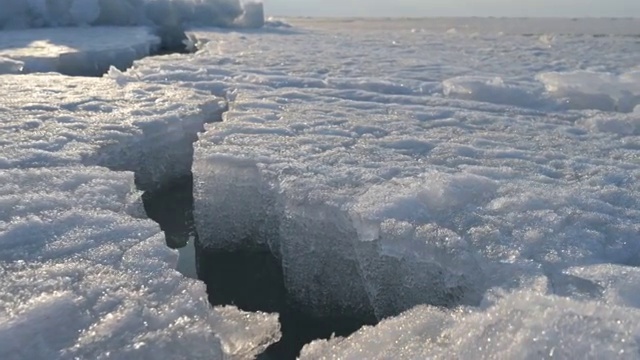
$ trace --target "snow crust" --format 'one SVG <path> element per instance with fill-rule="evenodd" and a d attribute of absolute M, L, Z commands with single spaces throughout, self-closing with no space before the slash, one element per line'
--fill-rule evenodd
<path fill-rule="evenodd" d="M 249 27 L 261 27 L 264 22 L 264 17 L 258 16 L 263 13 L 261 2 L 250 2 L 246 4 L 239 0 L 70 0 L 31 0 L 27 1 L 19 0 L 3 0 L 3 5 L 0 11 L 0 29 L 20 29 L 42 27 L 104 25 L 126 26 L 137 25 L 150 25 L 163 26 L 176 24 L 226 27 L 238 25 Z M 238 23 L 239 18 L 243 20 Z"/>
<path fill-rule="evenodd" d="M 91 27 L 80 30 L 75 28 L 36 29 L 13 31 L 0 31 L 0 74 L 7 73 L 11 74 L 41 72 L 55 72 L 75 76 L 99 76 L 107 72 L 111 66 L 125 70 L 136 60 L 153 54 L 160 47 L 160 38 L 148 27 Z"/>

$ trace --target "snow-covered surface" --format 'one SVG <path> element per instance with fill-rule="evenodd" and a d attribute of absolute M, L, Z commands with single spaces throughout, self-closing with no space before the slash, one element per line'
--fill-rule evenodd
<path fill-rule="evenodd" d="M 227 0 L 45 0 L 4 0 L 0 9 L 0 29 L 20 29 L 40 27 L 104 25 L 126 26 L 135 25 L 156 25 L 161 26 L 174 24 L 218 26 L 233 26 L 260 27 L 264 22 L 264 17 L 258 16 L 263 13 L 261 1 Z"/>
<path fill-rule="evenodd" d="M 283 263 L 287 290 L 300 303 L 319 315 L 374 313 L 379 319 L 405 312 L 345 338 L 314 342 L 303 351 L 302 358 L 467 358 L 637 358 L 639 347 L 638 267 L 640 263 L 640 116 L 637 80 L 640 45 L 633 36 L 638 20 L 455 20 L 337 21 L 292 19 L 293 31 L 237 32 L 198 31 L 202 49 L 196 54 L 142 59 L 126 74 L 113 70 L 103 79 L 74 79 L 54 75 L 0 76 L 1 166 L 10 189 L 25 205 L 6 200 L 1 246 L 8 291 L 0 323 L 0 350 L 22 331 L 37 344 L 26 349 L 37 359 L 48 351 L 29 324 L 69 314 L 77 319 L 70 328 L 90 326 L 106 311 L 84 284 L 91 284 L 92 263 L 123 273 L 136 268 L 122 287 L 135 292 L 135 301 L 121 301 L 132 316 L 112 315 L 94 326 L 118 335 L 110 339 L 91 331 L 79 351 L 71 332 L 46 333 L 44 344 L 91 357 L 106 348 L 118 355 L 157 358 L 156 351 L 186 351 L 190 358 L 219 349 L 242 356 L 253 354 L 278 337 L 274 315 L 236 313 L 232 308 L 218 309 L 213 328 L 221 331 L 222 347 L 200 348 L 205 335 L 200 301 L 203 286 L 177 275 L 175 260 L 147 221 L 131 219 L 135 201 L 115 184 L 85 188 L 48 179 L 38 171 L 105 171 L 76 165 L 145 170 L 150 183 L 188 170 L 191 152 L 158 151 L 153 145 L 183 144 L 221 105 L 212 94 L 225 94 L 231 102 L 223 122 L 208 125 L 196 144 L 194 165 L 197 227 L 202 241 L 211 248 L 269 247 Z M 166 330 L 174 315 L 146 313 L 155 306 L 171 309 L 173 303 L 174 295 L 185 322 Z M 28 196 L 31 182 L 19 176 L 42 176 L 41 192 L 61 200 Z M 127 231 L 112 231 L 101 237 L 108 215 Z M 137 325 L 146 316 L 163 330 L 149 331 Z M 137 337 L 155 339 L 137 352 Z M 32 286 L 41 273 L 52 274 L 43 285 Z M 189 337 L 174 347 L 173 336 L 181 332 Z M 96 294 L 113 284 L 98 279 Z M 25 235 L 27 252 L 14 234 Z M 78 272 L 58 276 L 67 265 Z M 90 249 L 76 244 L 88 236 Z M 164 272 L 167 277 L 150 276 L 146 271 Z M 44 302 L 45 310 L 27 308 Z M 52 232 L 32 232 L 50 225 Z M 121 327 L 110 327 L 115 316 Z"/>
<path fill-rule="evenodd" d="M 2 144 L 0 155 L 0 168 L 53 167 L 79 164 L 104 166 L 113 169 L 139 172 L 138 184 L 144 189 L 189 172 L 192 154 L 191 143 L 205 122 L 217 120 L 224 108 L 224 100 L 203 92 L 170 85 L 149 84 L 141 82 L 118 81 L 119 71 L 112 70 L 111 77 L 95 78 L 70 77 L 56 74 L 8 75 L 0 76 L 0 110 L 3 114 L 0 126 L 0 137 Z"/>
<path fill-rule="evenodd" d="M 190 261 L 179 260 L 178 251 L 169 249 L 157 224 L 146 218 L 131 170 L 140 172 L 139 184 L 148 185 L 190 171 L 191 145 L 195 132 L 220 111 L 222 105 L 216 97 L 179 87 L 139 83 L 120 83 L 110 78 L 92 79 L 43 74 L 39 75 L 0 75 L 0 115 L 0 137 L 2 144 L 0 167 L 0 282 L 4 290 L 0 300 L 0 359 L 57 359 L 80 358 L 157 359 L 161 358 L 246 359 L 257 354 L 280 337 L 277 314 L 244 313 L 232 307 L 211 309 L 204 284 L 184 276 L 179 271 L 195 273 L 192 253 Z M 116 171 L 94 165 L 108 166 Z"/>
<path fill-rule="evenodd" d="M 112 66 L 122 69 L 126 69 L 136 60 L 153 54 L 160 45 L 160 38 L 153 34 L 152 29 L 145 27 L 91 27 L 89 28 L 60 28 L 36 29 L 13 31 L 0 31 L 0 74 L 5 73 L 57 72 L 69 75 L 102 75 Z"/>
<path fill-rule="evenodd" d="M 421 319 L 415 327 L 434 328 L 429 334 L 416 333 L 410 342 L 421 352 L 406 353 L 390 340 L 387 355 L 399 352 L 404 359 L 457 351 L 464 357 L 479 351 L 483 357 L 527 355 L 538 333 L 553 329 L 559 334 L 548 340 L 562 343 L 563 351 L 596 356 L 639 348 L 631 337 L 625 344 L 615 339 L 637 333 L 635 299 L 611 307 L 600 290 L 602 264 L 610 264 L 606 281 L 622 277 L 640 263 L 640 125 L 634 81 L 640 54 L 635 37 L 622 35 L 614 20 L 579 21 L 582 27 L 570 23 L 571 32 L 529 34 L 526 26 L 499 34 L 492 28 L 482 32 L 416 31 L 416 23 L 364 21 L 338 23 L 290 20 L 297 30 L 290 33 L 198 34 L 210 40 L 188 63 L 170 63 L 163 59 L 143 59 L 125 76 L 146 81 L 172 83 L 215 92 L 227 91 L 232 104 L 222 123 L 210 124 L 195 146 L 196 219 L 202 242 L 213 248 L 268 246 L 283 262 L 286 286 L 295 299 L 318 314 L 374 312 L 380 319 L 420 304 L 469 306 L 475 318 L 461 321 L 457 311 L 438 310 L 455 338 L 475 325 L 464 342 L 453 340 L 442 349 L 423 349 L 421 343 L 429 336 L 445 336 L 445 328 L 433 325 L 431 317 Z M 495 331 L 505 337 L 509 326 L 517 327 L 522 341 L 501 343 L 492 348 L 477 345 L 491 337 L 482 328 L 498 320 L 508 328 Z M 342 358 L 330 344 L 307 353 L 317 357 Z M 611 24 L 613 36 L 591 36 L 594 23 L 602 29 Z M 383 341 L 391 332 L 382 323 L 373 342 Z M 487 301 L 487 294 L 502 291 L 504 300 Z M 536 310 L 520 319 L 516 315 L 529 307 Z M 566 273 L 580 267 L 591 276 Z M 588 350 L 595 338 L 604 346 Z M 347 351 L 360 342 L 355 334 Z M 628 308 L 629 320 L 617 321 Z M 598 331 L 611 332 L 611 337 L 600 337 Z M 587 324 L 597 325 L 595 330 L 581 328 Z M 620 20 L 631 27 L 636 20 Z"/>
<path fill-rule="evenodd" d="M 223 354 L 244 356 L 259 352 L 269 343 L 279 338 L 277 315 L 242 313 L 233 308 L 212 309 L 208 303 L 204 284 L 185 277 L 175 270 L 178 259 L 177 253 L 166 246 L 157 224 L 142 217 L 139 195 L 135 193 L 132 174 L 128 172 L 114 172 L 104 168 L 67 166 L 63 167 L 0 170 L 0 284 L 4 291 L 0 299 L 0 358 L 9 360 L 89 358 L 146 359 L 172 358 L 223 359 Z M 256 327 L 250 331 L 245 330 L 247 323 L 255 323 Z"/>

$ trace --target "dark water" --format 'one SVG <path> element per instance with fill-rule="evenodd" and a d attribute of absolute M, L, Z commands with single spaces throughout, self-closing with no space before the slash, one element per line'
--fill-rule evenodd
<path fill-rule="evenodd" d="M 281 341 L 271 346 L 257 358 L 264 360 L 280 360 L 295 359 L 304 345 L 316 339 L 330 337 L 333 333 L 337 336 L 345 336 L 355 331 L 364 325 L 375 323 L 375 319 L 352 318 L 344 314 L 323 318 L 310 317 L 303 307 L 292 305 L 285 288 L 281 263 L 268 251 L 212 251 L 204 248 L 198 238 L 194 220 L 193 176 L 190 174 L 174 180 L 156 190 L 146 191 L 142 197 L 147 214 L 150 218 L 159 223 L 166 236 L 167 246 L 177 248 L 185 246 L 190 236 L 196 237 L 196 260 L 199 279 L 206 283 L 209 302 L 213 305 L 234 305 L 243 310 L 248 311 L 277 312 L 281 323 L 282 337 Z"/>

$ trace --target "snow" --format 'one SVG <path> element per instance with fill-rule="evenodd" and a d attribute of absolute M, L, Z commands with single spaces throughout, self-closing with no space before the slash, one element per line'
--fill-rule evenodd
<path fill-rule="evenodd" d="M 160 40 L 149 28 L 141 27 L 93 27 L 80 30 L 76 28 L 35 29 L 15 31 L 0 31 L 0 74 L 7 73 L 59 72 L 67 75 L 86 76 L 98 76 L 103 74 L 112 66 L 125 70 L 136 60 L 150 55 L 157 51 L 160 45 Z"/>
<path fill-rule="evenodd" d="M 24 357 L 78 356 L 149 357 L 180 355 L 251 357 L 279 338 L 276 314 L 245 314 L 233 308 L 207 309 L 203 285 L 176 272 L 175 267 L 193 268 L 192 255 L 181 257 L 165 248 L 158 228 L 143 217 L 131 188 L 134 181 L 144 189 L 192 170 L 194 175 L 196 221 L 201 243 L 210 249 L 269 249 L 283 265 L 285 285 L 293 303 L 319 316 L 374 316 L 382 322 L 346 337 L 315 341 L 304 348 L 301 359 L 414 358 L 636 358 L 639 350 L 638 266 L 640 262 L 640 125 L 637 77 L 640 50 L 632 32 L 637 20 L 384 20 L 338 20 L 288 19 L 295 30 L 249 32 L 197 30 L 198 53 L 140 59 L 125 73 L 112 68 L 104 78 L 72 78 L 59 75 L 0 75 L 2 115 L 0 169 L 3 173 L 0 251 L 7 294 L 0 304 L 0 349 L 15 350 L 13 333 L 33 341 Z M 72 318 L 68 331 L 50 332 L 42 341 L 31 321 L 58 327 L 62 317 Z M 0 65 L 13 70 L 19 65 L 0 61 Z"/>

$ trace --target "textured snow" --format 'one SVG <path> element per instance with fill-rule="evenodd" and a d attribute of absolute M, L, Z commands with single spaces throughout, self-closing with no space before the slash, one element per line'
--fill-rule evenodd
<path fill-rule="evenodd" d="M 128 172 L 113 172 L 104 168 L 67 166 L 58 168 L 0 169 L 0 284 L 4 290 L 0 300 L 0 358 L 5 359 L 26 359 L 111 358 L 126 359 L 191 358 L 222 359 L 226 356 L 245 356 L 257 353 L 267 344 L 279 338 L 277 315 L 242 313 L 233 308 L 212 309 L 208 303 L 204 284 L 184 277 L 175 270 L 178 259 L 177 252 L 167 247 L 156 223 L 142 218 L 140 199 L 133 186 L 133 175 Z M 250 332 L 245 331 L 246 323 L 261 324 Z"/>
<path fill-rule="evenodd" d="M 0 125 L 0 138 L 3 144 L 0 154 L 0 168 L 9 169 L 16 168 L 55 167 L 81 164 L 106 166 L 111 169 L 134 171 L 138 173 L 137 184 L 144 190 L 178 176 L 188 174 L 191 169 L 192 148 L 191 143 L 205 122 L 217 120 L 224 107 L 224 101 L 207 93 L 187 89 L 176 86 L 123 81 L 111 78 L 81 78 L 50 74 L 33 74 L 29 75 L 0 75 L 0 87 L 5 90 L 0 95 L 0 105 L 3 115 Z M 117 78 L 118 71 L 114 70 L 111 75 Z"/>
<path fill-rule="evenodd" d="M 419 358 L 637 358 L 639 333 L 638 268 L 640 259 L 640 115 L 636 80 L 640 55 L 636 37 L 637 20 L 408 20 L 386 21 L 290 19 L 295 28 L 243 33 L 198 30 L 199 52 L 191 55 L 145 58 L 125 73 L 113 70 L 103 79 L 73 80 L 59 76 L 1 76 L 2 146 L 0 169 L 6 172 L 53 171 L 78 164 L 141 171 L 147 184 L 190 170 L 192 154 L 198 231 L 204 246 L 221 249 L 269 248 L 282 263 L 288 295 L 315 315 L 374 315 L 383 321 L 347 337 L 314 342 L 303 349 L 302 359 Z M 218 308 L 208 323 L 220 332 L 220 348 L 212 340 L 207 350 L 250 357 L 278 338 L 274 315 L 237 313 L 233 308 Z M 102 205 L 55 229 L 81 228 L 68 237 L 47 241 L 25 235 L 25 244 L 45 243 L 46 253 L 33 252 L 35 268 L 60 261 L 63 267 L 93 256 L 73 247 L 79 232 L 95 236 L 91 227 Z M 170 349 L 173 332 L 150 344 L 149 352 L 135 352 L 134 337 L 160 334 L 141 330 L 128 338 L 121 328 L 111 331 L 121 336 L 74 354 L 95 356 L 107 346 L 118 357 L 157 357 L 156 351 L 186 351 L 197 358 L 202 348 L 185 341 Z M 80 316 L 74 305 L 93 298 L 75 287 L 88 279 L 68 277 L 68 288 L 49 301 L 57 314 Z M 172 252 L 161 247 L 161 237 L 140 232 L 146 240 L 132 258 L 155 262 Z M 145 270 L 126 284 L 145 296 L 135 303 L 147 309 L 173 302 L 147 293 Z M 204 338 L 202 313 L 181 303 L 188 326 L 181 328 L 194 339 Z M 219 100 L 210 94 L 223 95 L 231 102 L 222 122 L 205 125 L 192 153 L 181 150 L 184 143 L 222 110 Z M 10 206 L 6 219 L 46 212 L 49 203 L 21 196 L 29 206 Z M 203 296 L 202 286 L 177 275 L 175 262 L 153 268 L 176 276 L 174 282 L 199 288 L 175 296 Z M 119 217 L 138 208 L 125 200 L 99 200 Z M 12 310 L 20 315 L 0 324 L 25 324 L 48 316 Z M 58 349 L 77 348 L 70 333 L 46 339 Z M 30 346 L 25 356 L 44 357 L 47 345 Z M 90 324 L 97 308 L 89 305 L 90 313 L 74 324 Z M 56 221 L 65 221 L 67 213 L 54 210 Z M 11 277 L 4 288 L 21 285 Z M 6 236 L 8 246 L 15 246 L 17 238 Z M 35 225 L 12 231 L 29 233 Z M 22 256 L 10 249 L 5 256 Z M 127 215 L 118 224 L 134 221 Z"/>
<path fill-rule="evenodd" d="M 92 76 L 102 75 L 112 66 L 122 69 L 126 69 L 136 60 L 152 54 L 160 47 L 160 38 L 152 33 L 151 28 L 141 27 L 92 27 L 82 29 L 72 28 L 36 29 L 13 31 L 0 31 L 0 74 L 12 73 L 55 72 L 71 75 Z"/>
<path fill-rule="evenodd" d="M 3 5 L 0 9 L 0 29 L 19 29 L 40 27 L 103 25 L 129 26 L 134 25 L 155 25 L 162 26 L 175 24 L 217 26 L 236 26 L 259 27 L 263 25 L 264 20 L 261 2 L 250 1 L 245 12 L 245 4 L 239 0 L 46 0 L 3 0 Z M 242 22 L 237 23 L 240 18 Z"/>

